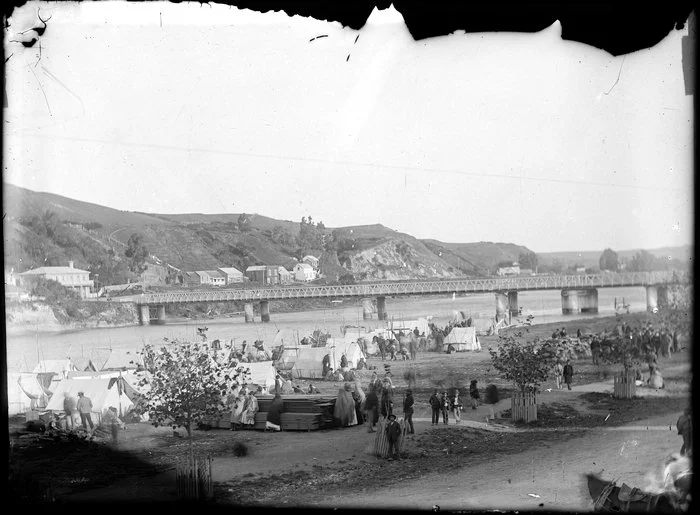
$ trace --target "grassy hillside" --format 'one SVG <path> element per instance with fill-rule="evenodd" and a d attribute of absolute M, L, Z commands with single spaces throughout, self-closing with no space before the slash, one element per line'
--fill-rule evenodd
<path fill-rule="evenodd" d="M 157 214 L 122 211 L 46 193 L 37 192 L 5 184 L 5 264 L 19 272 L 42 265 L 64 265 L 71 259 L 77 266 L 99 275 L 102 284 L 120 283 L 138 277 L 129 270 L 125 256 L 126 244 L 132 234 L 138 234 L 148 252 L 148 258 L 184 270 L 199 270 L 230 266 L 242 269 L 255 264 L 281 265 L 289 269 L 306 253 L 321 257 L 321 269 L 331 281 L 351 272 L 357 280 L 394 280 L 458 276 L 484 273 L 500 260 L 516 258 L 525 247 L 504 243 L 476 243 L 466 244 L 444 243 L 434 240 L 421 240 L 378 224 L 324 229 L 316 224 L 305 226 L 303 231 L 300 223 L 252 214 Z"/>
<path fill-rule="evenodd" d="M 586 267 L 598 267 L 600 257 L 604 249 L 597 251 L 563 252 L 556 252 L 542 253 L 538 254 L 538 259 L 540 264 L 552 264 L 557 260 L 566 267 L 576 264 L 580 264 Z M 644 249 L 655 256 L 661 258 L 667 258 L 676 259 L 684 263 L 688 263 L 692 256 L 693 250 L 691 246 L 682 246 L 680 247 L 665 247 L 654 249 Z M 619 258 L 629 260 L 643 249 L 621 250 L 612 249 L 617 252 Z"/>

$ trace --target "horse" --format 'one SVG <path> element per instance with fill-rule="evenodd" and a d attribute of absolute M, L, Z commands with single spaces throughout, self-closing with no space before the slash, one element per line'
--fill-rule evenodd
<path fill-rule="evenodd" d="M 375 335 L 372 341 L 378 346 L 380 353 L 382 361 L 386 360 L 385 359 L 386 350 L 386 343 L 385 339 Z"/>
<path fill-rule="evenodd" d="M 667 513 L 679 513 L 684 511 L 678 500 L 671 494 L 667 492 L 656 494 L 642 491 L 636 488 L 631 488 L 625 484 L 620 487 L 616 485 L 614 481 L 606 481 L 594 474 L 590 473 L 586 475 L 589 494 L 595 503 L 593 511 L 602 512 L 644 512 Z"/>

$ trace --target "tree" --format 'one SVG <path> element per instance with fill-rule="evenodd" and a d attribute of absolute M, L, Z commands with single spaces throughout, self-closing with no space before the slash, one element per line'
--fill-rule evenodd
<path fill-rule="evenodd" d="M 356 284 L 355 276 L 351 273 L 348 273 L 341 275 L 338 280 L 338 283 L 342 285 L 351 285 Z"/>
<path fill-rule="evenodd" d="M 513 383 L 521 394 L 538 391 L 540 385 L 546 380 L 555 363 L 557 353 L 555 347 L 538 339 L 523 341 L 523 333 L 521 331 L 511 335 L 499 337 L 498 351 L 488 348 L 494 368 L 500 372 L 503 378 Z M 527 317 L 529 323 L 532 317 Z"/>
<path fill-rule="evenodd" d="M 619 261 L 618 254 L 610 248 L 606 248 L 601 255 L 599 259 L 599 267 L 601 271 L 606 270 L 617 271 L 619 267 Z"/>
<path fill-rule="evenodd" d="M 521 252 L 519 255 L 518 261 L 520 268 L 535 270 L 538 268 L 538 258 L 536 253 L 529 251 Z"/>
<path fill-rule="evenodd" d="M 626 376 L 632 368 L 639 366 L 644 362 L 646 357 L 641 347 L 635 343 L 631 336 L 625 335 L 617 335 L 617 336 L 606 338 L 601 342 L 599 349 L 599 359 L 607 364 L 618 364 L 623 366 Z"/>
<path fill-rule="evenodd" d="M 60 304 L 65 301 L 72 301 L 79 300 L 80 296 L 76 291 L 66 287 L 54 280 L 38 277 L 34 283 L 31 293 L 33 296 L 43 297 L 48 304 Z"/>
<path fill-rule="evenodd" d="M 166 347 L 157 348 L 151 344 L 145 345 L 142 354 L 146 368 L 150 373 L 150 378 L 141 379 L 141 386 L 148 386 L 142 396 L 140 409 L 148 413 L 152 424 L 156 427 L 166 425 L 185 428 L 190 437 L 196 424 L 206 418 L 219 415 L 225 408 L 227 396 L 235 386 L 245 384 L 244 380 L 248 376 L 247 369 L 222 356 L 230 356 L 231 346 L 226 346 L 226 352 L 220 353 L 213 352 L 205 342 L 176 342 Z"/>
<path fill-rule="evenodd" d="M 249 216 L 245 213 L 241 213 L 238 218 L 237 223 L 238 227 L 241 232 L 249 232 L 251 229 L 251 222 Z"/>
<path fill-rule="evenodd" d="M 129 260 L 129 269 L 134 273 L 138 275 L 142 273 L 146 268 L 145 261 L 149 254 L 148 250 L 142 242 L 142 236 L 136 233 L 132 233 L 127 243 L 127 248 L 125 251 L 125 255 Z"/>

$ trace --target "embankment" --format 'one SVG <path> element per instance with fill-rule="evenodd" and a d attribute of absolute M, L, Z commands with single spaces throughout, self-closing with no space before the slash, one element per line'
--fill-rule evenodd
<path fill-rule="evenodd" d="M 34 331 L 47 332 L 93 328 L 130 326 L 138 324 L 138 314 L 135 306 L 130 303 L 119 303 L 74 301 L 51 305 L 44 302 L 34 301 L 10 303 L 6 304 L 5 317 L 7 334 L 15 334 Z"/>

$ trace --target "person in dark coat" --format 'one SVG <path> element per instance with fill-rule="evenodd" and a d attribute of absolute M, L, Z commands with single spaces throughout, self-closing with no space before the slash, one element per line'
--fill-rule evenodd
<path fill-rule="evenodd" d="M 564 382 L 567 384 L 568 390 L 571 390 L 571 384 L 573 376 L 573 368 L 570 362 L 570 360 L 567 360 L 563 371 Z"/>
<path fill-rule="evenodd" d="M 393 405 L 391 391 L 390 387 L 383 387 L 381 393 L 380 405 L 381 415 L 385 418 L 392 415 L 393 409 Z"/>
<path fill-rule="evenodd" d="M 376 388 L 370 388 L 365 400 L 365 411 L 367 415 L 368 421 L 368 432 L 375 432 L 374 427 L 378 419 L 378 409 L 379 401 Z"/>
<path fill-rule="evenodd" d="M 265 430 L 281 431 L 281 414 L 283 410 L 283 400 L 280 394 L 276 393 L 267 411 L 267 417 L 266 426 Z"/>
<path fill-rule="evenodd" d="M 347 358 L 345 354 L 344 353 L 341 357 L 340 365 L 342 369 L 348 367 L 348 363 Z"/>
<path fill-rule="evenodd" d="M 436 425 L 439 423 L 441 407 L 440 398 L 436 389 L 429 399 L 429 403 L 431 407 L 432 415 L 432 425 Z"/>
<path fill-rule="evenodd" d="M 689 406 L 680 417 L 677 422 L 677 428 L 678 434 L 683 438 L 683 444 L 680 451 L 681 456 L 685 456 L 692 457 L 692 428 L 691 409 Z"/>
<path fill-rule="evenodd" d="M 415 434 L 412 417 L 414 410 L 414 400 L 413 395 L 410 389 L 406 391 L 406 396 L 403 404 L 404 418 L 406 422 L 409 434 Z"/>
<path fill-rule="evenodd" d="M 477 385 L 477 380 L 472 380 L 470 384 L 469 390 L 471 401 L 472 409 L 476 409 L 479 405 L 480 396 L 479 391 Z"/>
<path fill-rule="evenodd" d="M 323 357 L 322 362 L 323 368 L 322 372 L 322 376 L 325 378 L 330 370 L 332 370 L 331 366 L 330 365 L 330 356 L 331 355 L 327 354 Z"/>
<path fill-rule="evenodd" d="M 388 443 L 388 459 L 391 460 L 395 458 L 400 460 L 398 445 L 401 432 L 401 428 L 399 424 L 396 420 L 396 416 L 392 414 L 389 417 L 389 421 L 386 428 L 386 432 Z"/>
<path fill-rule="evenodd" d="M 440 400 L 440 406 L 442 414 L 443 422 L 444 424 L 448 424 L 449 415 L 450 407 L 450 401 L 446 391 L 441 393 L 439 398 Z"/>

